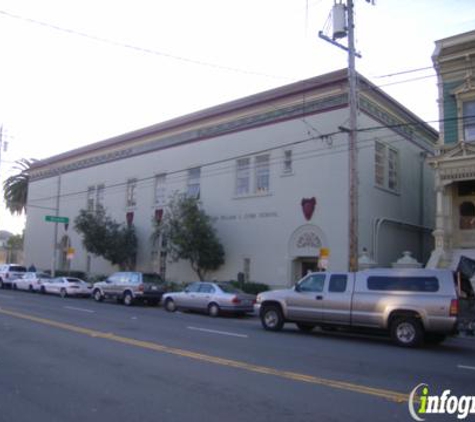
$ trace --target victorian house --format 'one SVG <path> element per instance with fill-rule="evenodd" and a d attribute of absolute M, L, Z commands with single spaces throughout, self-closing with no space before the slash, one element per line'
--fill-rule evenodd
<path fill-rule="evenodd" d="M 461 255 L 475 258 L 475 30 L 437 41 L 433 61 L 438 76 L 439 100 L 440 134 L 435 157 L 428 161 L 435 170 L 436 206 L 436 228 L 433 234 L 435 239 L 435 248 L 427 267 L 455 267 Z"/>

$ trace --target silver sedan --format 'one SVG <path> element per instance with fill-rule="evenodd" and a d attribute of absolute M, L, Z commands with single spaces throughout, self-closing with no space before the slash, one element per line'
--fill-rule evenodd
<path fill-rule="evenodd" d="M 222 313 L 229 313 L 242 314 L 254 312 L 253 306 L 255 302 L 255 295 L 247 294 L 236 288 L 229 283 L 203 282 L 193 282 L 182 292 L 167 293 L 163 295 L 162 300 L 165 309 L 170 312 L 174 312 L 178 309 L 187 310 L 202 311 L 207 312 L 210 316 L 215 317 Z"/>
<path fill-rule="evenodd" d="M 87 297 L 91 296 L 92 286 L 84 281 L 80 279 L 72 277 L 59 277 L 52 280 L 48 283 L 44 285 L 45 293 L 58 294 L 63 298 L 70 296 L 80 296 Z"/>

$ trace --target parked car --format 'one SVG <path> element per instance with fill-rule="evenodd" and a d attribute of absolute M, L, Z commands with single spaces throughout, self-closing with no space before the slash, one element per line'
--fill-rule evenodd
<path fill-rule="evenodd" d="M 17 264 L 5 264 L 0 266 L 0 288 L 12 288 L 12 281 L 19 278 L 24 275 L 27 270 L 25 267 Z"/>
<path fill-rule="evenodd" d="M 40 291 L 43 284 L 51 280 L 51 276 L 48 274 L 40 272 L 26 272 L 20 277 L 12 281 L 12 288 L 20 290 L 27 290 L 31 292 L 36 292 Z"/>
<path fill-rule="evenodd" d="M 92 294 L 95 300 L 99 302 L 107 298 L 111 298 L 123 303 L 127 306 L 129 306 L 138 301 L 157 306 L 166 290 L 166 286 L 159 274 L 155 273 L 129 272 L 118 272 L 111 275 L 104 281 L 94 283 Z"/>
<path fill-rule="evenodd" d="M 166 310 L 173 313 L 177 309 L 207 312 L 212 318 L 217 316 L 222 312 L 241 314 L 249 313 L 254 311 L 255 295 L 247 294 L 236 288 L 229 283 L 203 282 L 192 282 L 183 292 L 166 293 L 163 297 L 163 303 Z"/>
<path fill-rule="evenodd" d="M 280 331 L 286 322 L 293 322 L 303 331 L 311 331 L 316 325 L 323 328 L 368 329 L 384 330 L 390 334 L 394 342 L 401 346 L 410 347 L 417 346 L 425 341 L 429 343 L 441 343 L 448 335 L 455 334 L 459 317 L 459 304 L 462 299 L 458 296 L 454 274 L 448 270 L 408 269 L 375 269 L 352 273 L 311 273 L 298 282 L 294 288 L 260 293 L 257 297 L 256 309 L 259 314 L 263 326 L 266 330 Z M 468 293 L 469 301 L 474 299 L 473 291 Z"/>
<path fill-rule="evenodd" d="M 49 282 L 44 285 L 45 293 L 55 294 L 59 294 L 63 298 L 70 296 L 75 296 L 90 297 L 92 293 L 92 286 L 88 283 L 78 278 L 72 277 L 58 277 L 53 279 Z"/>

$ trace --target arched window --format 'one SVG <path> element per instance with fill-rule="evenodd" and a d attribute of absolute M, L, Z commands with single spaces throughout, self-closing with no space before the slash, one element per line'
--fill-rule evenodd
<path fill-rule="evenodd" d="M 460 205 L 459 210 L 459 214 L 460 218 L 459 222 L 459 226 L 461 230 L 470 230 L 475 229 L 475 206 L 472 202 L 466 201 Z"/>

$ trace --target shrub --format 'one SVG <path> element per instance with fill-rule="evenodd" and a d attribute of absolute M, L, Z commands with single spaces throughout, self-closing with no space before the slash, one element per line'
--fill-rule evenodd
<path fill-rule="evenodd" d="M 252 294 L 256 295 L 262 292 L 270 290 L 269 286 L 267 284 L 254 282 L 250 282 L 240 283 L 237 281 L 231 281 L 231 284 L 237 288 L 241 289 L 242 290 L 246 293 Z"/>

